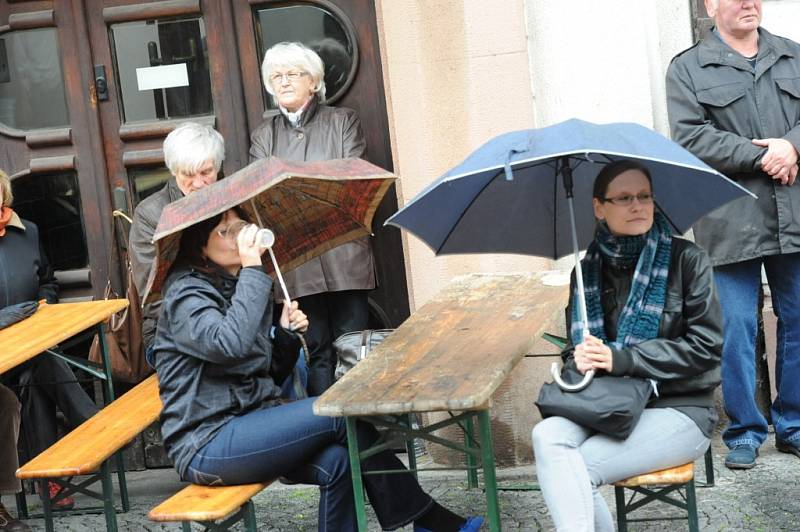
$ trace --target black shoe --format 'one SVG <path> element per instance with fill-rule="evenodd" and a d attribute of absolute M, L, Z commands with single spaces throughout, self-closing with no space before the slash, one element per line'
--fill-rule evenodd
<path fill-rule="evenodd" d="M 740 444 L 734 446 L 729 452 L 724 463 L 727 468 L 732 469 L 750 469 L 756 465 L 756 458 L 758 455 L 758 451 L 757 447 L 747 444 Z"/>
<path fill-rule="evenodd" d="M 0 532 L 30 532 L 30 527 L 18 519 L 13 518 L 9 513 L 2 503 L 0 503 Z"/>
<path fill-rule="evenodd" d="M 791 442 L 780 440 L 776 438 L 776 446 L 777 450 L 784 453 L 788 453 L 793 454 L 799 458 L 800 458 L 800 442 Z"/>

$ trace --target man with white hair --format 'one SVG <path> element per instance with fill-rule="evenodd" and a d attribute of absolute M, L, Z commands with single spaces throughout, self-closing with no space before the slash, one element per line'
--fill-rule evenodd
<path fill-rule="evenodd" d="M 703 218 L 694 227 L 696 242 L 706 249 L 712 260 L 718 295 L 723 310 L 725 339 L 722 361 L 722 387 L 725 406 L 730 422 L 722 437 L 730 450 L 724 465 L 735 470 L 754 467 L 759 448 L 767 438 L 768 422 L 755 403 L 755 349 L 761 268 L 765 269 L 778 322 L 775 382 L 778 394 L 770 409 L 778 450 L 800 456 L 800 328 L 800 188 L 795 184 L 800 146 L 800 44 L 772 34 L 761 27 L 761 0 L 705 0 L 705 6 L 716 25 L 705 39 L 673 58 L 666 75 L 669 121 L 673 139 L 707 163 L 759 196 L 734 201 Z"/>
<path fill-rule="evenodd" d="M 155 256 L 155 247 L 152 241 L 161 213 L 166 205 L 196 191 L 216 182 L 224 157 L 224 141 L 221 135 L 211 127 L 192 122 L 188 122 L 181 125 L 168 134 L 163 144 L 164 161 L 172 176 L 161 190 L 143 200 L 135 210 L 129 236 L 129 250 L 133 275 L 138 293 L 143 296 L 146 285 Z M 159 300 L 146 304 L 142 311 L 142 336 L 148 360 L 152 365 L 150 354 L 161 304 Z"/>

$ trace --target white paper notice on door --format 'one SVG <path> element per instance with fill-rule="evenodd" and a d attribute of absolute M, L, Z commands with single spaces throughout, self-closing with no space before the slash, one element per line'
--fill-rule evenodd
<path fill-rule="evenodd" d="M 138 87 L 139 91 L 177 87 L 185 86 L 189 86 L 187 67 L 186 63 L 181 63 L 169 65 L 141 68 L 136 68 Z"/>

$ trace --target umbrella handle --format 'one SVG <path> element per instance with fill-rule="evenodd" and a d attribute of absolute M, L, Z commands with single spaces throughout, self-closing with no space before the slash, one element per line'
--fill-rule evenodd
<path fill-rule="evenodd" d="M 551 375 L 558 386 L 563 390 L 569 392 L 577 392 L 586 388 L 591 382 L 596 371 L 592 369 L 586 372 L 581 382 L 574 384 L 569 384 L 563 381 L 561 377 L 557 361 L 551 364 Z"/>
<path fill-rule="evenodd" d="M 286 286 L 275 256 L 271 247 L 267 247 L 270 256 L 283 293 L 285 302 L 286 304 L 290 304 L 291 300 L 289 296 L 288 291 Z"/>

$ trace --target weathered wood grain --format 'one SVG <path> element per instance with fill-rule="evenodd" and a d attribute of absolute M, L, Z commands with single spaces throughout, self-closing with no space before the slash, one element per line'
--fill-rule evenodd
<path fill-rule="evenodd" d="M 115 313 L 127 307 L 129 303 L 127 299 L 110 299 L 97 301 L 54 304 L 41 304 L 34 315 L 0 331 L 0 373 L 7 371 L 65 340 L 105 320 Z"/>
<path fill-rule="evenodd" d="M 345 416 L 452 410 L 480 410 L 489 409 L 491 396 L 519 361 L 532 347 L 555 313 L 563 313 L 563 305 L 554 305 L 553 300 L 563 301 L 564 287 L 543 287 L 539 274 L 475 274 L 457 278 L 433 299 L 418 310 L 364 360 L 321 396 L 314 404 L 315 414 L 332 416 Z"/>

